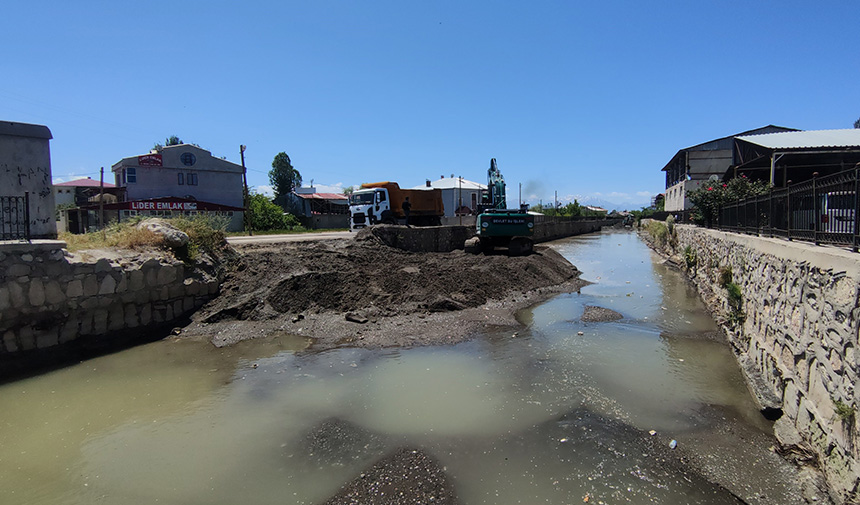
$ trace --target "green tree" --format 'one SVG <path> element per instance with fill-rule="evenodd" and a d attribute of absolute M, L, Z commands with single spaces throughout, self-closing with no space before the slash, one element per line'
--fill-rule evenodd
<path fill-rule="evenodd" d="M 248 213 L 248 222 L 252 230 L 285 230 L 293 228 L 300 225 L 296 217 L 290 214 L 285 214 L 282 208 L 274 203 L 271 199 L 261 194 L 253 193 L 249 196 Z"/>
<path fill-rule="evenodd" d="M 355 188 L 352 186 L 348 186 L 343 189 L 343 195 L 348 196 L 349 196 L 354 192 Z"/>
<path fill-rule="evenodd" d="M 289 194 L 297 187 L 301 185 L 302 181 L 301 174 L 292 166 L 290 158 L 285 152 L 280 152 L 274 158 L 272 164 L 272 168 L 269 172 L 269 179 L 274 191 L 276 197 Z"/>
<path fill-rule="evenodd" d="M 860 128 L 860 118 L 854 122 L 854 128 Z"/>

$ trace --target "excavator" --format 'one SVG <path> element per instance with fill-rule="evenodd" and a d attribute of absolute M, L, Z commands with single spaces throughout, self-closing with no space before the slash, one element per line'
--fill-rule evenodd
<path fill-rule="evenodd" d="M 488 171 L 487 191 L 482 196 L 482 202 L 479 208 L 480 212 L 476 219 L 476 239 L 467 244 L 467 251 L 477 253 L 483 252 L 486 254 L 494 252 L 497 247 L 506 248 L 509 256 L 517 256 L 530 254 L 533 250 L 534 216 L 521 209 L 507 209 L 504 178 L 498 168 L 496 159 L 492 157 Z"/>

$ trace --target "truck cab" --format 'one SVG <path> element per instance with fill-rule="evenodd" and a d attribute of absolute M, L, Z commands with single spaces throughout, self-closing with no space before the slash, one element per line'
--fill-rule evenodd
<path fill-rule="evenodd" d="M 387 189 L 383 188 L 356 189 L 349 197 L 350 221 L 350 230 L 354 231 L 374 224 L 386 222 L 393 223 L 395 219 L 391 211 L 390 202 L 391 200 Z"/>

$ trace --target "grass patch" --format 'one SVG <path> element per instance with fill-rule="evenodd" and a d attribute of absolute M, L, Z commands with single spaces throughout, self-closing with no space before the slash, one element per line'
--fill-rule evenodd
<path fill-rule="evenodd" d="M 669 230 L 665 223 L 658 221 L 653 221 L 653 220 L 648 223 L 646 230 L 658 246 L 664 247 L 668 244 L 669 238 Z"/>
<path fill-rule="evenodd" d="M 844 422 L 852 422 L 855 416 L 855 408 L 841 401 L 836 399 L 832 399 L 834 405 L 834 409 L 837 416 L 840 419 Z"/>
<path fill-rule="evenodd" d="M 103 230 L 84 234 L 61 233 L 58 238 L 67 243 L 67 249 L 71 252 L 89 249 L 104 249 L 108 248 L 138 250 L 168 249 L 162 236 L 150 230 L 138 228 L 138 224 L 144 218 L 136 217 L 117 223 L 112 223 Z M 227 219 L 199 215 L 195 216 L 183 216 L 165 220 L 188 235 L 190 240 L 188 246 L 181 251 L 174 251 L 179 258 L 185 260 L 194 259 L 201 250 L 209 252 L 217 251 L 224 245 Z"/>
<path fill-rule="evenodd" d="M 58 239 L 67 243 L 67 249 L 71 252 L 88 249 L 116 248 L 138 250 L 157 248 L 164 248 L 163 238 L 150 230 L 136 228 L 139 218 L 118 223 L 112 223 L 101 231 L 79 234 L 74 234 L 67 232 L 59 233 Z"/>

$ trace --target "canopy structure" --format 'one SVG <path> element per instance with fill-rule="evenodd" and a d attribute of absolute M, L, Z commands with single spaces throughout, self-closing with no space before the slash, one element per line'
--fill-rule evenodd
<path fill-rule="evenodd" d="M 784 187 L 790 182 L 801 182 L 812 178 L 815 173 L 822 176 L 855 168 L 860 161 L 860 129 L 837 129 L 773 133 L 758 135 L 741 136 L 734 139 L 733 164 L 726 173 L 727 178 L 735 177 L 743 174 L 755 179 L 768 180 L 774 187 Z"/>

